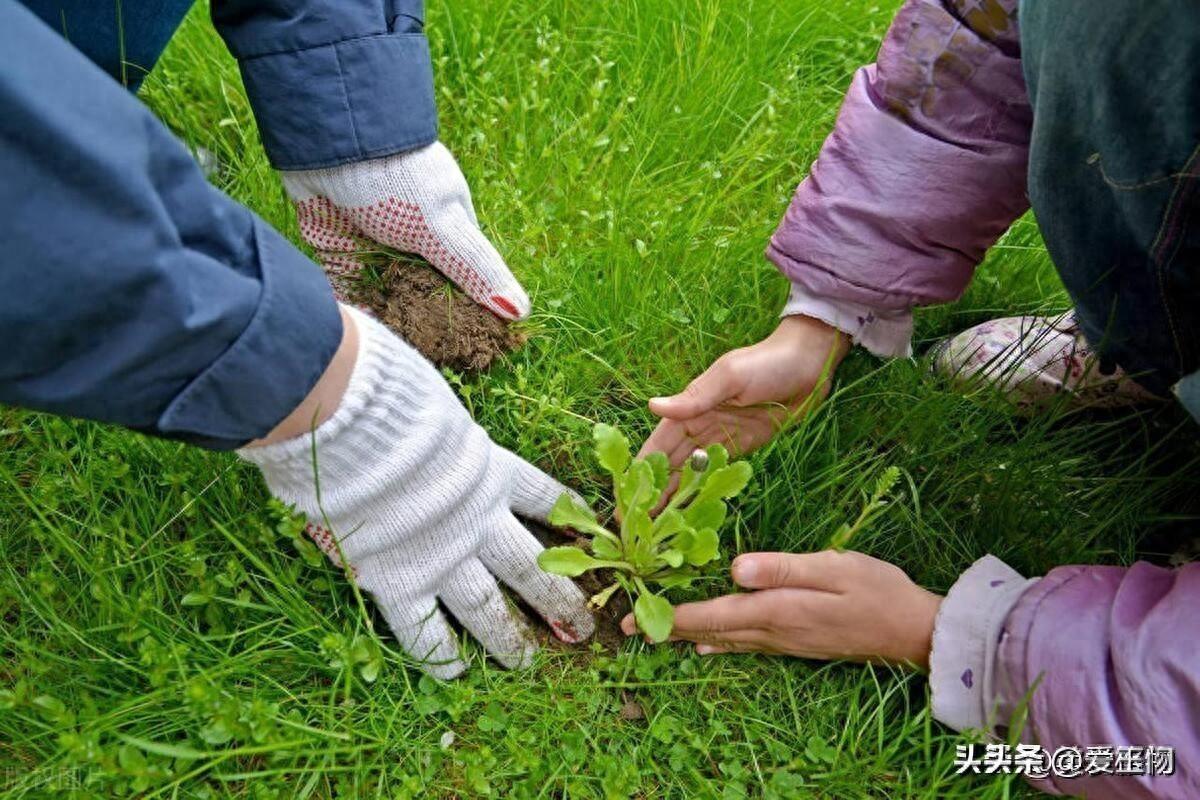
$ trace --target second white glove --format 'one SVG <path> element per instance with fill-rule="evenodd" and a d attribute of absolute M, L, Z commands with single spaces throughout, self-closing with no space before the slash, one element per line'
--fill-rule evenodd
<path fill-rule="evenodd" d="M 302 234 L 316 252 L 343 300 L 346 292 L 344 280 L 362 266 L 354 254 L 371 249 L 370 241 L 423 257 L 482 306 L 505 319 L 522 319 L 531 311 L 528 296 L 479 226 L 467 183 L 451 152 L 439 142 L 416 150 L 330 168 L 281 172 L 282 183 L 296 208 Z"/>

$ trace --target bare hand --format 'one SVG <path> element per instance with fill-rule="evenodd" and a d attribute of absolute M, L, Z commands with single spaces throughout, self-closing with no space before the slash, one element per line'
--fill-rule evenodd
<path fill-rule="evenodd" d="M 847 660 L 906 664 L 927 670 L 935 618 L 943 598 L 916 585 L 899 567 L 860 553 L 829 550 L 809 554 L 751 553 L 735 558 L 731 571 L 736 584 L 754 591 L 678 606 L 671 639 L 696 642 L 698 654 L 758 652 L 824 660 Z M 627 636 L 637 631 L 631 614 L 620 623 Z"/>
<path fill-rule="evenodd" d="M 725 353 L 677 395 L 650 399 L 649 409 L 663 419 L 643 445 L 639 455 L 662 450 L 676 467 L 696 448 L 719 442 L 736 455 L 748 453 L 768 442 L 774 434 L 829 394 L 831 375 L 850 347 L 846 336 L 820 320 L 803 316 L 785 317 L 775 331 L 760 343 Z"/>

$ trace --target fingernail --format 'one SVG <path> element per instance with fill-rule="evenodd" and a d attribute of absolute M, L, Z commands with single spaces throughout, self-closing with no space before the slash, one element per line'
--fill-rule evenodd
<path fill-rule="evenodd" d="M 695 650 L 698 655 L 709 655 L 715 653 L 715 648 L 710 645 L 697 644 Z"/>
<path fill-rule="evenodd" d="M 738 557 L 732 562 L 731 571 L 734 581 L 743 585 L 754 580 L 756 574 L 758 570 L 755 560 L 745 557 Z"/>

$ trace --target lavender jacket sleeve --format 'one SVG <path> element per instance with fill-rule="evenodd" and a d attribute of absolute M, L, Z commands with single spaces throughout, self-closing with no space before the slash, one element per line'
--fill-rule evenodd
<path fill-rule="evenodd" d="M 892 314 L 908 314 L 914 305 L 951 301 L 960 295 L 986 250 L 1028 206 L 1025 188 L 1027 155 L 1032 115 L 1021 70 L 1015 0 L 907 0 L 887 33 L 876 62 L 857 71 L 832 132 L 770 241 L 767 254 L 803 296 L 831 299 Z"/>
<path fill-rule="evenodd" d="M 1131 567 L 1073 566 L 1057 568 L 1041 579 L 1028 581 L 990 555 L 973 565 L 950 590 L 937 620 L 931 663 L 934 715 L 953 727 L 1003 731 L 1027 696 L 1027 719 L 1020 733 L 1022 741 L 1040 744 L 1052 752 L 1061 746 L 1162 746 L 1175 748 L 1175 775 L 1154 778 L 1111 774 L 1049 779 L 1038 783 L 1039 788 L 1057 794 L 1086 796 L 1090 800 L 1200 798 L 1200 562 L 1172 570 L 1140 562 Z"/>

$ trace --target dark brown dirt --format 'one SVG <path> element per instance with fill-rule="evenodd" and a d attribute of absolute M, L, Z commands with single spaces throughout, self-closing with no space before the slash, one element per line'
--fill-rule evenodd
<path fill-rule="evenodd" d="M 382 281 L 358 281 L 347 289 L 348 299 L 371 310 L 380 320 L 438 366 L 460 371 L 484 370 L 499 356 L 522 345 L 525 337 L 506 322 L 477 304 L 451 284 L 439 273 L 427 265 L 406 261 L 395 260 L 378 269 Z"/>
<path fill-rule="evenodd" d="M 616 653 L 626 638 L 619 625 L 620 621 L 631 609 L 628 597 L 619 589 L 603 608 L 595 612 L 596 629 L 591 641 L 599 643 L 606 652 Z M 585 573 L 574 580 L 584 594 L 589 597 L 612 583 L 613 578 L 610 570 L 598 570 Z M 545 547 L 571 544 L 574 540 L 557 531 L 530 520 L 522 520 L 526 526 Z M 538 635 L 543 644 L 578 650 L 578 646 L 568 645 L 561 642 L 542 626 L 538 626 Z"/>

